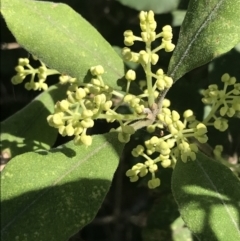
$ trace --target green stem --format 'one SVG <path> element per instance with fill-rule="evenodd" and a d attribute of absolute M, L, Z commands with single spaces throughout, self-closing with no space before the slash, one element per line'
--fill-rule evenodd
<path fill-rule="evenodd" d="M 148 101 L 149 107 L 153 106 L 154 102 L 154 93 L 152 83 L 152 76 L 151 65 L 150 58 L 147 64 L 145 69 L 147 85 L 148 93 L 149 97 L 148 95 Z M 146 51 L 149 55 L 150 57 L 151 55 L 151 43 L 146 43 Z"/>

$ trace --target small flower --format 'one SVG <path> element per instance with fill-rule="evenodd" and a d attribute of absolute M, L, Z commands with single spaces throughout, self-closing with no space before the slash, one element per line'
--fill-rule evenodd
<path fill-rule="evenodd" d="M 148 181 L 148 187 L 151 189 L 153 189 L 159 186 L 160 186 L 161 182 L 159 178 L 155 178 L 153 179 Z"/>

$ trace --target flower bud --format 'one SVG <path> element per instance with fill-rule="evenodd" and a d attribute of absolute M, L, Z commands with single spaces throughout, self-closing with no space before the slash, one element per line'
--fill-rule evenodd
<path fill-rule="evenodd" d="M 128 70 L 126 74 L 125 73 L 125 77 L 128 81 L 132 81 L 136 79 L 136 72 L 133 70 Z"/>

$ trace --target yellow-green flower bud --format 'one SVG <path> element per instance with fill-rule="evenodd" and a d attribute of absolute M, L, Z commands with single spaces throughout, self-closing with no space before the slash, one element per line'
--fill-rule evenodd
<path fill-rule="evenodd" d="M 162 69 L 158 69 L 156 73 L 157 76 L 163 76 L 164 74 L 163 70 Z"/>
<path fill-rule="evenodd" d="M 132 46 L 134 43 L 135 38 L 132 36 L 127 36 L 129 37 L 125 37 L 124 40 L 124 44 L 127 46 Z"/>
<path fill-rule="evenodd" d="M 75 93 L 75 97 L 78 101 L 79 100 L 83 99 L 86 95 L 86 93 L 83 88 L 78 88 Z"/>
<path fill-rule="evenodd" d="M 178 145 L 179 149 L 183 152 L 185 152 L 189 151 L 190 147 L 189 148 L 189 143 L 188 143 L 184 141 Z"/>
<path fill-rule="evenodd" d="M 167 142 L 165 141 L 160 141 L 159 146 L 161 149 L 162 150 L 170 149 L 169 148 L 169 146 Z"/>
<path fill-rule="evenodd" d="M 175 122 L 175 124 L 176 126 L 179 131 L 183 130 L 185 127 L 184 123 L 182 121 L 178 120 Z"/>
<path fill-rule="evenodd" d="M 136 174 L 137 174 L 135 170 L 129 169 L 128 171 L 127 169 L 126 176 L 129 177 L 136 176 Z"/>
<path fill-rule="evenodd" d="M 170 149 L 174 147 L 176 142 L 176 139 L 171 138 L 171 139 L 166 140 L 167 143 L 169 148 L 170 148 Z"/>
<path fill-rule="evenodd" d="M 154 164 L 155 164 L 153 160 L 148 160 L 144 162 L 147 167 L 148 165 L 148 167 Z"/>
<path fill-rule="evenodd" d="M 184 153 L 182 154 L 181 155 L 181 159 L 185 164 L 188 160 L 189 156 L 185 153 Z"/>
<path fill-rule="evenodd" d="M 172 119 L 170 119 L 172 118 L 167 115 L 166 114 L 164 120 L 167 125 L 169 125 L 173 123 Z"/>
<path fill-rule="evenodd" d="M 155 164 L 151 165 L 149 167 L 149 172 L 151 172 L 152 173 L 157 171 L 158 170 L 158 166 Z"/>
<path fill-rule="evenodd" d="M 233 117 L 234 116 L 236 111 L 235 110 L 234 108 L 230 107 L 229 109 L 228 107 L 227 116 L 229 117 Z"/>
<path fill-rule="evenodd" d="M 168 125 L 168 128 L 171 134 L 173 135 L 177 135 L 179 131 L 180 130 L 176 129 L 176 128 L 173 124 L 169 124 L 171 125 Z"/>
<path fill-rule="evenodd" d="M 152 148 L 148 148 L 147 151 L 146 149 L 147 155 L 151 156 L 154 152 L 155 154 L 156 148 L 154 147 L 150 147 Z"/>
<path fill-rule="evenodd" d="M 148 172 L 148 170 L 144 165 L 140 170 L 139 176 L 142 177 L 146 176 Z"/>
<path fill-rule="evenodd" d="M 146 20 L 149 22 L 155 21 L 154 20 L 154 13 L 151 9 L 147 14 L 147 16 Z"/>
<path fill-rule="evenodd" d="M 136 78 L 136 72 L 133 70 L 128 70 L 126 74 L 125 73 L 125 78 L 129 81 L 134 81 Z"/>
<path fill-rule="evenodd" d="M 156 84 L 157 87 L 160 91 L 165 89 L 165 83 L 163 79 L 161 78 L 163 77 L 159 78 L 158 77 Z"/>
<path fill-rule="evenodd" d="M 134 157 L 138 157 L 139 155 L 143 154 L 144 150 L 144 147 L 142 145 L 138 145 L 137 147 L 132 150 L 132 154 Z"/>
<path fill-rule="evenodd" d="M 148 12 L 141 11 L 139 15 L 139 18 L 141 22 L 142 22 L 146 21 L 147 13 Z"/>
<path fill-rule="evenodd" d="M 161 164 L 163 168 L 167 168 L 171 166 L 171 160 L 170 159 L 166 159 L 162 161 Z"/>
<path fill-rule="evenodd" d="M 102 75 L 104 72 L 104 68 L 100 65 L 96 65 L 98 66 L 91 67 L 90 70 L 91 74 L 94 76 L 98 75 Z"/>
<path fill-rule="evenodd" d="M 59 126 L 64 125 L 63 116 L 64 114 L 61 112 L 59 113 L 54 114 L 52 118 L 52 122 L 57 126 Z"/>
<path fill-rule="evenodd" d="M 171 103 L 169 99 L 164 99 L 162 103 L 162 107 L 166 107 L 165 108 L 169 107 Z"/>
<path fill-rule="evenodd" d="M 87 146 L 90 146 L 92 143 L 92 137 L 88 135 L 81 135 L 80 139 L 83 144 Z"/>
<path fill-rule="evenodd" d="M 166 25 L 162 28 L 163 32 L 171 32 L 172 31 L 172 27 L 170 25 Z"/>
<path fill-rule="evenodd" d="M 82 117 L 85 118 L 92 117 L 93 116 L 93 112 L 90 110 L 86 109 L 82 111 Z"/>
<path fill-rule="evenodd" d="M 194 152 L 197 152 L 198 150 L 198 148 L 196 144 L 193 143 L 189 145 L 190 149 Z"/>
<path fill-rule="evenodd" d="M 163 33 L 163 37 L 166 42 L 170 41 L 171 40 L 173 36 L 172 32 L 166 31 L 164 32 Z"/>
<path fill-rule="evenodd" d="M 167 115 L 171 116 L 171 110 L 168 108 L 162 108 L 162 112 Z"/>
<path fill-rule="evenodd" d="M 156 32 L 150 32 L 149 40 L 152 42 L 155 41 L 156 37 Z"/>
<path fill-rule="evenodd" d="M 208 140 L 208 138 L 206 134 L 202 136 L 197 136 L 196 139 L 201 143 L 206 143 Z"/>
<path fill-rule="evenodd" d="M 108 111 L 111 107 L 113 103 L 111 102 L 113 101 L 108 100 L 110 101 L 106 101 L 106 102 L 102 104 L 102 107 L 104 111 Z"/>
<path fill-rule="evenodd" d="M 180 119 L 180 116 L 178 112 L 174 110 L 172 112 L 172 117 L 173 121 L 176 121 Z"/>
<path fill-rule="evenodd" d="M 147 126 L 146 128 L 149 133 L 153 133 L 156 129 L 156 126 L 152 125 Z"/>
<path fill-rule="evenodd" d="M 60 102 L 58 102 L 58 105 L 61 111 L 67 111 L 69 107 L 70 104 L 69 103 L 67 100 L 63 100 Z"/>
<path fill-rule="evenodd" d="M 222 154 L 223 148 L 223 146 L 221 145 L 216 145 L 213 151 L 213 152 L 215 156 L 215 157 L 220 158 Z"/>
<path fill-rule="evenodd" d="M 166 87 L 169 88 L 171 87 L 173 83 L 173 79 L 172 78 L 165 75 L 163 78 L 165 83 Z"/>
<path fill-rule="evenodd" d="M 219 130 L 221 131 L 225 131 L 228 127 L 228 121 L 226 119 L 222 118 L 217 118 L 214 122 L 214 127 Z"/>
<path fill-rule="evenodd" d="M 227 111 L 228 111 L 228 107 L 227 106 L 223 106 L 220 110 L 220 115 L 222 116 L 226 115 Z"/>
<path fill-rule="evenodd" d="M 159 55 L 154 53 L 152 53 L 151 56 L 151 64 L 153 65 L 157 64 L 157 63 L 159 59 Z"/>
<path fill-rule="evenodd" d="M 156 21 L 153 21 L 153 22 L 149 24 L 149 27 L 151 31 L 155 31 L 157 26 L 157 25 Z"/>
<path fill-rule="evenodd" d="M 61 125 L 58 129 L 59 134 L 63 136 L 64 138 L 67 134 L 66 131 L 66 127 L 62 125 L 62 127 Z"/>
<path fill-rule="evenodd" d="M 135 97 L 133 95 L 129 94 L 128 94 L 124 97 L 123 101 L 126 103 L 130 103 L 130 101 Z"/>
<path fill-rule="evenodd" d="M 24 66 L 28 65 L 29 63 L 29 59 L 25 58 L 19 58 L 18 60 L 18 64 Z"/>
<path fill-rule="evenodd" d="M 189 118 L 193 116 L 193 111 L 189 109 L 185 111 L 184 110 L 183 117 L 188 120 Z"/>
<path fill-rule="evenodd" d="M 153 179 L 148 181 L 148 187 L 151 189 L 153 189 L 161 185 L 159 184 L 161 183 L 159 178 L 155 178 Z"/>
<path fill-rule="evenodd" d="M 203 123 L 199 123 L 196 127 L 196 132 L 194 133 L 198 136 L 199 136 L 203 135 L 207 133 L 207 128 Z"/>
<path fill-rule="evenodd" d="M 134 182 L 138 181 L 139 177 L 137 176 L 133 176 L 131 177 L 130 178 L 130 182 Z"/>
<path fill-rule="evenodd" d="M 74 135 L 74 131 L 75 131 L 72 125 L 70 124 L 68 124 L 65 129 L 65 131 L 67 136 L 71 136 Z"/>
<path fill-rule="evenodd" d="M 140 102 L 141 101 L 140 98 L 134 97 L 136 98 L 134 98 L 130 101 L 130 105 L 133 107 L 138 106 L 138 105 Z"/>
<path fill-rule="evenodd" d="M 135 111 L 138 115 L 139 114 L 143 113 L 145 107 L 143 106 L 145 105 L 140 105 L 136 107 L 135 106 Z"/>
<path fill-rule="evenodd" d="M 190 151 L 189 156 L 192 161 L 196 160 L 196 156 L 195 152 L 191 152 Z"/>
<path fill-rule="evenodd" d="M 15 71 L 19 73 L 23 73 L 25 70 L 23 66 L 19 65 L 16 67 L 15 66 Z"/>
<path fill-rule="evenodd" d="M 157 145 L 159 142 L 159 138 L 157 136 L 153 136 L 150 140 L 150 144 L 153 145 Z"/>
<path fill-rule="evenodd" d="M 70 78 L 68 75 L 61 75 L 59 78 L 59 80 L 60 84 L 64 84 L 68 83 L 68 82 Z"/>
<path fill-rule="evenodd" d="M 145 52 L 147 51 L 142 50 L 138 53 L 140 54 L 139 59 L 140 62 L 144 64 L 147 64 L 149 61 L 149 54 Z"/>
<path fill-rule="evenodd" d="M 94 126 L 94 121 L 90 118 L 85 118 L 87 119 L 83 119 L 81 122 L 82 127 L 85 128 L 90 128 Z"/>
<path fill-rule="evenodd" d="M 226 74 L 222 75 L 221 80 L 223 82 L 228 82 L 230 78 L 230 75 L 228 73 L 224 73 Z"/>
<path fill-rule="evenodd" d="M 75 127 L 74 131 L 74 135 L 80 135 L 83 131 L 83 127 L 82 126 L 79 126 Z"/>
<path fill-rule="evenodd" d="M 48 69 L 44 66 L 40 66 L 38 69 L 39 74 L 45 74 L 47 70 Z"/>
<path fill-rule="evenodd" d="M 165 51 L 168 52 L 172 52 L 174 50 L 175 46 L 175 45 L 170 42 L 166 42 L 165 45 Z"/>
<path fill-rule="evenodd" d="M 235 77 L 231 77 L 228 82 L 228 85 L 234 85 L 236 82 L 236 78 Z"/>
<path fill-rule="evenodd" d="M 91 82 L 92 84 L 97 86 L 101 86 L 101 83 L 99 79 L 93 78 L 92 77 Z"/>

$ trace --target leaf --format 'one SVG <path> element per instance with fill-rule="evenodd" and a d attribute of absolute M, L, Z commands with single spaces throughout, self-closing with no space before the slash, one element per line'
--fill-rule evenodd
<path fill-rule="evenodd" d="M 0 136 L 1 140 L 1 150 L 2 154 L 7 153 L 9 157 L 13 157 L 19 154 L 30 151 L 35 151 L 41 149 L 49 149 L 54 144 L 58 134 L 57 130 L 52 127 L 50 127 L 46 119 L 48 115 L 49 115 L 53 112 L 55 103 L 58 100 L 62 99 L 66 91 L 66 87 L 64 86 L 56 85 L 51 87 L 46 91 L 42 93 L 31 102 L 25 107 L 1 123 L 1 132 Z"/>
<path fill-rule="evenodd" d="M 240 240 L 240 182 L 229 169 L 221 164 L 210 159 L 210 158 L 199 152 L 196 161 L 192 161 L 185 163 L 178 161 L 173 172 L 172 181 L 172 189 L 174 197 L 179 207 L 181 216 L 191 231 L 202 241 L 215 241 Z"/>
<path fill-rule="evenodd" d="M 139 1 L 131 0 L 117 0 L 124 5 L 137 10 L 140 11 L 146 11 L 153 10 L 154 12 L 158 14 L 162 13 L 166 13 L 176 9 L 180 1 L 178 0 L 160 0 L 162 1 L 156 0 L 137 0 Z"/>
<path fill-rule="evenodd" d="M 1 240 L 8 241 L 18 240 L 31 241 L 35 240 L 40 241 L 65 241 L 94 218 L 110 186 L 115 171 L 118 165 L 118 161 L 124 145 L 119 143 L 115 133 L 107 133 L 109 134 L 94 136 L 93 145 L 87 148 L 84 146 L 74 146 L 73 141 L 61 147 L 48 152 L 34 153 L 26 153 L 16 157 L 9 162 L 2 172 L 1 179 L 2 188 L 1 198 L 2 204 L 1 208 L 2 228 L 1 232 L 2 236 Z"/>
<path fill-rule="evenodd" d="M 31 53 L 40 59 L 50 67 L 76 78 L 81 81 L 87 81 L 86 75 L 91 67 L 97 65 L 102 65 L 106 73 L 103 78 L 106 84 L 110 85 L 111 87 L 121 89 L 117 85 L 117 79 L 123 78 L 124 72 L 124 66 L 122 61 L 112 48 L 95 29 L 91 25 L 72 9 L 68 6 L 64 4 L 58 3 L 24 0 L 20 1 L 16 0 L 1 0 L 1 11 L 8 27 L 21 45 Z"/>
<path fill-rule="evenodd" d="M 191 0 L 188 9 L 187 13 L 181 28 L 177 46 L 172 56 L 169 66 L 168 73 L 175 81 L 191 70 L 208 62 L 222 54 L 229 51 L 232 48 L 240 41 L 240 26 L 239 22 L 240 8 L 240 0 L 203 0 L 199 1 Z"/>

